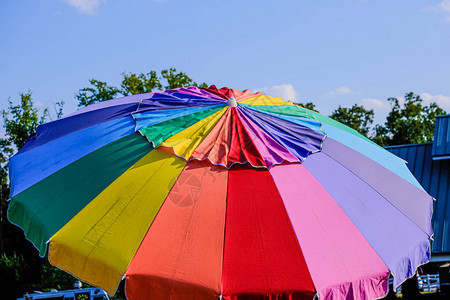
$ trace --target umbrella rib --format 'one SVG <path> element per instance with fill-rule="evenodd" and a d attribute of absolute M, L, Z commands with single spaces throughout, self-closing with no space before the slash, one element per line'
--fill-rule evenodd
<path fill-rule="evenodd" d="M 134 114 L 140 111 L 139 110 L 141 104 L 144 99 L 141 99 L 138 103 L 137 107 L 135 111 L 131 113 L 131 117 L 132 117 L 135 123 L 135 127 L 134 129 L 135 133 L 137 131 L 139 130 L 137 130 L 138 124 L 136 117 L 135 118 Z M 142 133 L 141 134 L 142 136 Z"/>
<path fill-rule="evenodd" d="M 170 296 L 172 293 L 174 288 L 175 282 L 175 278 L 177 274 L 178 267 L 181 257 L 183 253 L 183 248 L 184 250 L 187 239 L 187 235 L 189 234 L 185 234 L 183 238 L 182 246 L 180 252 L 179 250 L 175 266 L 170 289 Z M 187 228 L 187 233 L 189 232 L 192 224 L 193 215 L 193 211 L 189 219 L 189 224 Z M 194 208 L 196 204 L 194 202 Z"/>
<path fill-rule="evenodd" d="M 325 226 L 323 226 L 323 222 L 321 220 L 317 215 L 315 211 L 308 202 L 305 203 L 308 203 L 308 207 L 309 209 L 315 217 L 315 219 L 319 222 L 320 226 L 323 230 L 327 237 L 330 237 L 330 236 L 327 231 Z M 289 220 L 291 220 L 289 212 L 288 211 L 284 202 L 283 200 L 282 202 L 283 206 L 287 216 L 288 216 Z M 351 273 L 350 272 L 344 264 L 343 265 L 343 266 L 349 278 L 352 279 Z M 295 233 L 295 229 L 292 221 L 290 221 L 291 227 Z M 302 248 L 300 241 L 299 242 L 298 238 L 296 234 L 297 239 L 300 249 Z M 333 245 L 333 249 L 335 253 L 339 253 L 335 248 Z M 308 266 L 308 262 L 306 258 L 304 256 L 306 265 Z M 271 172 L 270 175 L 274 181 L 275 181 Z M 281 198 L 283 197 L 282 196 L 280 192 L 279 193 Z M 329 238 L 329 241 L 333 239 Z M 303 249 L 302 253 L 304 257 Z"/>
<path fill-rule="evenodd" d="M 128 206 L 129 205 L 124 205 L 122 209 L 119 214 L 118 214 L 114 220 L 108 227 L 101 235 L 97 240 L 95 244 L 89 252 L 84 263 L 82 271 L 84 273 L 85 268 L 89 257 L 91 256 L 92 252 L 96 249 L 102 238 L 117 221 Z M 107 211 L 91 228 L 85 235 L 83 238 L 87 236 L 96 226 L 113 208 L 117 203 L 121 201 L 121 198 L 118 198 L 110 207 Z M 143 190 L 146 185 L 147 184 L 143 184 L 137 191 L 135 194 L 135 196 L 141 191 Z M 150 181 L 158 172 L 157 171 L 155 172 L 154 172 L 152 176 L 148 178 L 146 182 Z M 158 169 L 158 171 L 162 169 L 164 165 L 161 165 Z M 133 201 L 134 197 L 129 200 L 129 202 Z M 152 226 L 150 222 L 149 227 Z M 161 205 L 163 204 L 165 199 Z"/>
<path fill-rule="evenodd" d="M 431 236 L 421 227 L 412 220 L 401 210 L 395 205 L 390 201 L 376 189 L 371 186 L 370 184 L 365 181 L 359 176 L 340 162 L 336 160 L 325 152 L 321 152 L 324 154 L 350 172 L 362 182 L 366 184 L 368 186 L 384 199 L 388 203 L 403 215 L 407 219 L 424 233 L 430 238 Z"/>
<path fill-rule="evenodd" d="M 221 259 L 222 257 L 221 268 L 221 282 L 220 299 L 224 299 L 222 298 L 223 288 L 223 269 L 225 254 L 226 226 L 227 214 L 228 200 L 228 196 L 229 188 L 228 190 L 229 178 L 229 169 L 227 169 L 227 179 L 226 183 L 227 187 L 226 191 L 225 204 L 224 222 L 223 235 L 223 239 L 222 246 L 223 244 L 222 253 Z"/>

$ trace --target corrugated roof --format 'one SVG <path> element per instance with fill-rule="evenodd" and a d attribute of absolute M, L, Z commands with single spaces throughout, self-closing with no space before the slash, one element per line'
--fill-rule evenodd
<path fill-rule="evenodd" d="M 408 167 L 427 192 L 435 198 L 433 219 L 434 239 L 432 243 L 432 252 L 437 254 L 444 252 L 450 252 L 450 209 L 449 200 L 450 178 L 449 174 L 450 168 L 450 159 L 438 160 L 432 160 L 433 143 L 422 143 L 424 144 L 403 145 L 386 147 L 387 150 L 402 158 L 408 162 Z"/>
<path fill-rule="evenodd" d="M 435 126 L 434 138 L 432 150 L 432 155 L 433 159 L 450 159 L 450 115 L 443 115 L 441 116 L 437 116 Z"/>

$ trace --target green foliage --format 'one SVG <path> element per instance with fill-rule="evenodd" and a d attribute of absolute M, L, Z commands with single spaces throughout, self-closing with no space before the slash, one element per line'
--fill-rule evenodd
<path fill-rule="evenodd" d="M 121 86 L 122 88 L 121 93 L 124 95 L 148 93 L 157 90 L 161 90 L 162 86 L 158 77 L 155 71 L 150 71 L 149 73 L 145 74 L 142 73 L 137 75 L 138 74 L 129 73 L 131 74 L 122 73 L 123 79 Z"/>
<path fill-rule="evenodd" d="M 3 253 L 0 257 L 0 280 L 4 286 L 9 288 L 2 289 L 2 297 L 5 297 L 7 299 L 15 299 L 22 295 L 22 291 L 26 290 L 27 288 L 31 288 L 32 285 L 24 286 L 24 277 L 28 277 L 27 271 L 28 267 L 27 264 L 22 255 L 17 255 L 15 252 L 13 255 L 9 256 Z M 27 278 L 28 280 L 31 278 Z"/>
<path fill-rule="evenodd" d="M 65 289 L 72 289 L 75 278 L 68 274 L 50 265 L 46 260 L 33 255 L 26 260 L 26 254 L 20 254 L 13 252 L 10 256 L 5 253 L 0 256 L 0 282 L 9 288 L 2 290 L 2 296 L 6 299 L 15 299 L 21 296 L 27 292 L 31 293 L 36 290 L 42 291 L 44 292 L 49 291 L 53 288 L 60 290 Z"/>
<path fill-rule="evenodd" d="M 79 93 L 75 96 L 78 100 L 78 106 L 83 107 L 95 103 L 112 99 L 120 94 L 124 96 L 151 92 L 164 89 L 171 89 L 183 87 L 196 86 L 205 88 L 209 86 L 205 83 L 198 84 L 184 72 L 179 72 L 174 68 L 161 70 L 161 76 L 157 75 L 156 71 L 151 71 L 146 74 L 122 73 L 123 78 L 122 80 L 120 89 L 113 86 L 109 86 L 106 82 L 99 81 L 94 79 L 89 80 L 91 86 L 79 90 Z"/>
<path fill-rule="evenodd" d="M 4 224 L 7 223 L 5 216 L 6 216 L 7 206 L 8 206 L 7 201 L 9 197 L 10 189 L 8 179 L 8 161 L 13 152 L 11 145 L 11 141 L 7 139 L 0 139 L 0 254 L 4 253 L 4 237 L 3 233 L 4 229 Z"/>
<path fill-rule="evenodd" d="M 26 263 L 22 256 L 15 253 L 14 252 L 12 256 L 7 256 L 6 254 L 2 254 L 0 257 L 0 273 L 2 277 L 1 279 L 8 279 L 8 278 L 14 281 L 16 281 L 21 277 L 21 273 L 23 273 L 26 268 Z"/>
<path fill-rule="evenodd" d="M 73 288 L 73 284 L 77 279 L 71 275 L 49 264 L 47 259 L 43 259 L 42 272 L 40 273 L 40 277 L 39 281 L 35 285 L 36 289 L 42 291 L 49 291 L 53 288 L 58 290 L 71 289 Z"/>
<path fill-rule="evenodd" d="M 7 167 L 9 158 L 12 156 L 13 152 L 12 145 L 11 146 L 12 142 L 9 139 L 3 138 L 1 139 L 0 140 L 0 175 L 1 193 L 0 198 L 1 196 L 3 200 L 3 194 L 4 190 L 8 188 L 8 193 L 9 191 L 7 177 Z"/>
<path fill-rule="evenodd" d="M 40 117 L 39 114 L 39 110 L 35 107 L 31 96 L 31 92 L 26 93 L 19 93 L 20 97 L 20 104 L 16 105 L 9 99 L 8 102 L 8 108 L 1 111 L 4 123 L 6 134 L 5 138 L 0 139 L 0 181 L 1 185 L 0 196 L 0 253 L 4 253 L 4 241 L 8 239 L 8 236 L 3 234 L 5 230 L 9 225 L 6 220 L 7 201 L 9 197 L 8 169 L 8 159 L 13 155 L 14 148 L 19 149 L 23 147 L 29 136 L 33 136 L 35 134 L 37 126 L 44 122 L 47 112 L 46 108 Z"/>
<path fill-rule="evenodd" d="M 56 102 L 53 107 L 55 112 L 56 118 L 56 119 L 60 119 L 63 115 L 63 110 L 65 102 L 63 100 L 59 100 L 61 101 Z"/>
<path fill-rule="evenodd" d="M 39 118 L 39 111 L 35 107 L 31 97 L 31 91 L 26 93 L 20 93 L 21 101 L 19 105 L 14 105 L 10 99 L 9 102 L 8 110 L 2 110 L 2 114 L 7 135 L 9 136 L 9 140 L 19 149 L 23 147 L 29 136 L 33 136 L 35 133 L 38 125 L 44 122 L 48 110 L 46 108 L 43 113 Z"/>
<path fill-rule="evenodd" d="M 340 106 L 335 110 L 333 112 L 329 117 L 333 119 L 354 129 L 363 135 L 367 137 L 370 130 L 370 126 L 373 122 L 374 110 L 368 110 L 361 106 L 355 104 L 350 108 L 344 108 Z"/>
<path fill-rule="evenodd" d="M 389 145 L 390 143 L 390 138 L 388 129 L 384 126 L 377 124 L 376 125 L 374 129 L 375 133 L 373 137 L 371 138 L 374 142 L 383 147 Z"/>
<path fill-rule="evenodd" d="M 47 114 L 47 110 L 46 108 L 40 116 L 39 114 L 39 110 L 35 107 L 31 96 L 31 92 L 19 93 L 21 99 L 20 104 L 16 105 L 15 106 L 11 100 L 8 101 L 8 108 L 1 111 L 4 123 L 4 127 L 6 132 L 6 137 L 0 140 L 0 167 L 1 165 L 0 173 L 1 189 L 0 194 L 1 200 L 0 221 L 0 249 L 3 254 L 4 248 L 4 241 L 9 239 L 9 238 L 4 229 L 9 227 L 10 224 L 6 221 L 6 214 L 7 202 L 9 194 L 9 184 L 7 179 L 8 175 L 7 171 L 8 167 L 8 159 L 13 155 L 14 148 L 19 149 L 23 147 L 29 136 L 33 136 L 35 134 L 37 126 L 42 123 L 43 123 Z"/>
<path fill-rule="evenodd" d="M 198 84 L 195 82 L 183 72 L 177 72 L 175 68 L 171 68 L 168 70 L 162 70 L 161 73 L 162 78 L 163 78 L 167 81 L 167 85 L 164 86 L 164 89 L 172 89 L 176 88 L 194 86 L 203 87 L 205 88 L 209 86 L 206 83 Z"/>
<path fill-rule="evenodd" d="M 405 99 L 403 104 L 396 98 L 387 98 L 392 107 L 391 111 L 387 117 L 387 120 L 384 126 L 378 125 L 375 129 L 376 133 L 373 139 L 375 142 L 382 146 L 419 143 L 431 142 L 433 138 L 435 121 L 436 116 L 445 114 L 447 113 L 434 102 L 427 106 L 423 105 L 423 100 L 419 96 L 411 92 L 405 94 Z"/>
<path fill-rule="evenodd" d="M 114 98 L 121 91 L 115 87 L 108 86 L 106 82 L 99 81 L 94 79 L 90 79 L 89 81 L 92 86 L 86 88 L 80 89 L 78 94 L 76 96 L 79 102 L 78 106 L 80 107 L 87 106 L 94 103 L 109 100 Z"/>
<path fill-rule="evenodd" d="M 15 299 L 21 296 L 26 292 L 37 290 L 45 291 L 51 288 L 71 288 L 74 278 L 62 271 L 53 267 L 44 259 L 39 257 L 35 248 L 25 238 L 21 229 L 7 221 L 6 214 L 10 188 L 7 178 L 7 163 L 15 149 L 20 149 L 29 137 L 34 135 L 39 124 L 43 123 L 48 114 L 47 108 L 41 114 L 32 101 L 31 92 L 20 94 L 21 99 L 20 104 L 16 105 L 10 100 L 7 110 L 1 110 L 7 137 L 0 139 L 0 161 L 1 165 L 0 174 L 1 187 L 0 194 L 1 199 L 0 216 L 0 282 L 9 288 L 2 290 L 2 296 L 6 299 Z M 63 101 L 55 103 L 55 113 L 58 118 L 62 115 Z"/>
<path fill-rule="evenodd" d="M 315 104 L 314 104 L 311 102 L 306 102 L 308 103 L 303 104 L 305 103 L 294 103 L 297 105 L 304 108 L 317 112 L 319 112 L 316 108 Z"/>

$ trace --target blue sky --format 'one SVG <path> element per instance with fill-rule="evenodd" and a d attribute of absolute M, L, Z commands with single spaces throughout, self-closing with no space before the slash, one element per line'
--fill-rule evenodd
<path fill-rule="evenodd" d="M 192 1 L 170 0 L 163 1 L 141 0 L 114 1 L 110 0 L 17 0 L 0 2 L 0 109 L 6 108 L 8 98 L 18 102 L 18 92 L 32 90 L 35 102 L 42 108 L 62 99 L 66 102 L 65 114 L 77 109 L 77 102 L 74 96 L 79 89 L 88 85 L 88 79 L 93 78 L 119 86 L 122 72 L 140 73 L 173 67 L 185 72 L 196 81 L 242 89 L 261 90 L 270 95 L 303 102 L 313 101 L 321 112 L 328 114 L 339 105 L 348 106 L 357 103 L 376 110 L 376 122 L 382 123 L 389 109 L 387 97 L 402 97 L 406 92 L 413 91 L 421 95 L 426 102 L 435 101 L 450 113 L 450 0 L 418 0 L 262 1 L 206 0 Z"/>

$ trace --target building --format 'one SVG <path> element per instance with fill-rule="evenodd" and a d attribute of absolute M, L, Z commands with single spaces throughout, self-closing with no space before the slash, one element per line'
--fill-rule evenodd
<path fill-rule="evenodd" d="M 450 261 L 450 173 L 450 115 L 445 115 L 436 117 L 434 139 L 432 143 L 413 144 L 393 146 L 386 147 L 387 150 L 402 158 L 407 161 L 408 167 L 426 191 L 436 199 L 434 203 L 433 223 L 434 235 L 431 247 L 432 255 L 431 262 Z"/>

